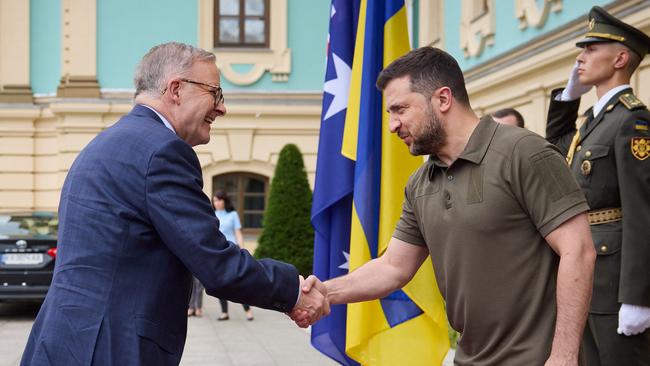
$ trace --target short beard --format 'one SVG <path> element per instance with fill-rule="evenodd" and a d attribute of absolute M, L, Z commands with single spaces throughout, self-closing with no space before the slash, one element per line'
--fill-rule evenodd
<path fill-rule="evenodd" d="M 427 120 L 423 127 L 422 134 L 417 139 L 413 135 L 413 142 L 410 147 L 409 150 L 412 155 L 422 155 L 437 154 L 445 143 L 446 141 L 446 133 L 439 119 L 433 110 L 432 104 L 429 102 L 426 110 Z"/>

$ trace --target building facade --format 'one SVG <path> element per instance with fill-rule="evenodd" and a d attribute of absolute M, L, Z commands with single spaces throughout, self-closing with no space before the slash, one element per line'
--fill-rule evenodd
<path fill-rule="evenodd" d="M 136 0 L 0 0 L 0 211 L 56 210 L 64 178 L 77 153 L 99 132 L 108 127 L 132 108 L 133 74 L 138 59 L 154 45 L 172 40 L 189 43 L 215 52 L 222 77 L 228 115 L 214 122 L 210 144 L 195 147 L 203 168 L 205 194 L 210 195 L 218 188 L 232 193 L 248 238 L 253 241 L 260 228 L 270 182 L 280 149 L 287 143 L 295 143 L 303 153 L 310 184 L 314 182 L 330 4 L 328 0 Z M 528 129 L 543 134 L 550 90 L 565 84 L 578 50 L 574 45 L 586 29 L 586 15 L 593 4 L 601 6 L 628 23 L 650 34 L 650 0 L 605 1 L 535 0 L 407 0 L 413 46 L 431 45 L 445 49 L 456 57 L 464 70 L 473 107 L 481 115 L 505 107 L 515 107 L 524 115 Z M 634 77 L 633 86 L 640 100 L 650 102 L 650 63 L 645 59 Z M 594 91 L 584 97 L 583 110 L 595 101 Z"/>
<path fill-rule="evenodd" d="M 292 0 L 196 0 L 192 1 L 152 0 L 0 0 L 0 211 L 56 210 L 62 185 L 69 167 L 81 149 L 98 133 L 112 124 L 132 108 L 133 74 L 138 60 L 154 45 L 169 41 L 185 42 L 215 52 L 222 79 L 228 114 L 213 123 L 210 143 L 196 148 L 204 173 L 204 192 L 210 196 L 216 188 L 228 190 L 234 199 L 247 234 L 254 235 L 259 231 L 269 185 L 280 150 L 287 143 L 295 143 L 303 152 L 309 178 L 313 183 L 319 131 L 329 6 L 326 1 L 308 2 Z"/>
<path fill-rule="evenodd" d="M 650 0 L 621 0 L 617 1 L 597 0 L 583 1 L 561 0 L 432 0 L 420 1 L 416 19 L 418 45 L 431 45 L 445 49 L 458 60 L 464 72 L 472 105 L 478 114 L 486 114 L 505 107 L 517 108 L 525 118 L 527 128 L 543 135 L 551 90 L 565 85 L 571 69 L 579 52 L 575 44 L 586 32 L 588 22 L 587 15 L 592 6 L 599 5 L 618 18 L 650 35 Z M 637 96 L 646 103 L 650 103 L 650 60 L 646 57 L 636 72 L 631 83 Z M 596 96 L 593 90 L 582 98 L 581 111 L 585 110 L 595 102 Z"/>

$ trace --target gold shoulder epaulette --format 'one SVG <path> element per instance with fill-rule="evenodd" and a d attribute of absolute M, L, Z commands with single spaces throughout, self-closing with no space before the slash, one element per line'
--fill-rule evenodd
<path fill-rule="evenodd" d="M 644 103 L 639 100 L 634 94 L 630 93 L 627 93 L 620 96 L 619 99 L 625 106 L 627 109 L 632 110 L 636 109 L 645 108 L 646 107 Z"/>

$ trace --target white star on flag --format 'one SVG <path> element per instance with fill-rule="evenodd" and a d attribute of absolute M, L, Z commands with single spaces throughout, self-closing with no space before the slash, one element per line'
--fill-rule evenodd
<path fill-rule="evenodd" d="M 347 108 L 351 70 L 351 68 L 339 57 L 336 54 L 332 53 L 333 60 L 337 77 L 329 80 L 324 83 L 324 91 L 334 97 L 328 108 L 326 113 L 323 119 L 326 120 L 337 113 Z"/>
<path fill-rule="evenodd" d="M 346 261 L 337 268 L 341 269 L 344 269 L 349 271 L 349 260 L 350 254 L 344 251 L 342 251 L 343 256 L 344 256 Z"/>

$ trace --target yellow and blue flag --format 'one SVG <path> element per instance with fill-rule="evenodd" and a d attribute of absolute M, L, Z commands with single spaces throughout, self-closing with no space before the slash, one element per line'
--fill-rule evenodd
<path fill-rule="evenodd" d="M 389 132 L 387 114 L 382 106 L 382 94 L 374 87 L 379 72 L 394 60 L 409 51 L 409 44 L 404 0 L 374 0 L 344 1 L 332 0 L 327 67 L 312 219 L 316 233 L 314 257 L 314 273 L 323 280 L 344 274 L 381 255 L 385 250 L 400 214 L 404 187 L 410 175 L 422 162 L 421 158 L 411 156 L 403 142 Z M 427 259 L 412 281 L 406 286 L 383 299 L 344 306 L 333 306 L 332 316 L 316 324 L 312 330 L 312 345 L 345 366 L 354 364 L 350 358 L 364 365 L 433 365 L 441 363 L 449 347 L 446 318 L 443 302 L 437 287 L 430 259 Z"/>

